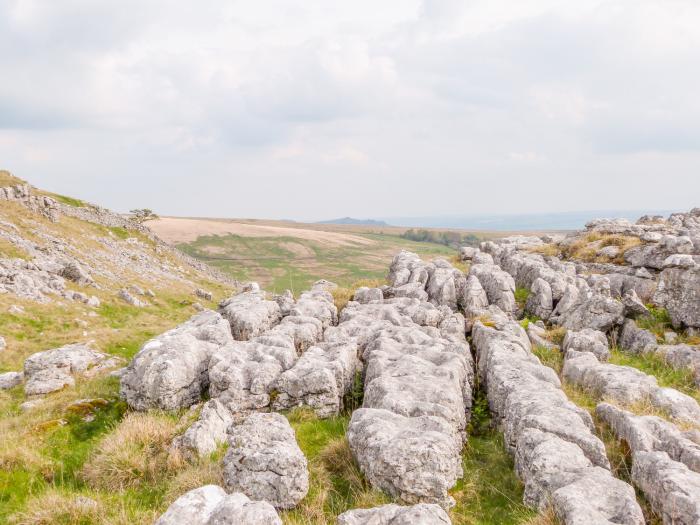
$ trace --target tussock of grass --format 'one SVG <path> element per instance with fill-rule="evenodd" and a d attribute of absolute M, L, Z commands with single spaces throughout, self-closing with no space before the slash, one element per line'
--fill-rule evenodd
<path fill-rule="evenodd" d="M 156 483 L 164 476 L 175 470 L 180 462 L 173 465 L 168 450 L 171 442 L 177 431 L 177 421 L 170 416 L 161 413 L 154 412 L 150 413 L 131 413 L 109 434 L 104 438 L 82 470 L 82 477 L 93 488 L 113 491 L 117 491 Z"/>
<path fill-rule="evenodd" d="M 283 522 L 290 524 L 319 525 L 335 522 L 335 517 L 341 513 L 352 508 L 381 505 L 390 501 L 387 496 L 371 488 L 364 478 L 351 453 L 345 434 L 349 419 L 346 415 L 320 421 L 310 409 L 295 409 L 288 414 L 288 418 L 296 432 L 297 440 L 309 463 L 310 479 L 310 487 L 308 495 L 295 509 L 282 513 Z"/>
<path fill-rule="evenodd" d="M 563 365 L 563 355 L 560 350 L 547 348 L 543 346 L 535 345 L 531 351 L 540 359 L 541 363 L 554 369 L 560 375 Z"/>
<path fill-rule="evenodd" d="M 465 275 L 469 273 L 470 267 L 469 263 L 461 260 L 459 254 L 455 254 L 449 258 L 449 262 L 457 269 L 463 272 Z"/>
<path fill-rule="evenodd" d="M 473 402 L 472 415 L 468 431 L 468 440 L 463 453 L 463 462 L 464 476 L 450 493 L 456 499 L 456 505 L 450 512 L 452 523 L 456 525 L 499 524 L 519 524 L 536 517 L 537 513 L 522 504 L 523 488 L 514 471 L 513 461 L 505 449 L 502 433 L 492 426 L 487 400 L 484 391 L 477 388 Z"/>
<path fill-rule="evenodd" d="M 542 255 L 546 257 L 548 256 L 559 257 L 562 252 L 558 246 L 554 244 L 546 244 L 546 245 L 535 247 L 528 250 L 528 251 Z"/>
<path fill-rule="evenodd" d="M 557 345 L 561 346 L 566 335 L 568 329 L 561 327 L 552 328 L 547 330 L 545 334 L 545 338 L 551 342 Z"/>
<path fill-rule="evenodd" d="M 641 316 L 635 320 L 639 327 L 650 331 L 656 335 L 658 339 L 662 339 L 665 332 L 673 330 L 671 319 L 668 311 L 662 308 L 649 304 L 647 308 L 650 314 Z"/>
<path fill-rule="evenodd" d="M 517 287 L 514 294 L 516 303 L 520 308 L 524 308 L 528 298 L 529 298 L 531 291 L 526 288 L 521 287 Z"/>
<path fill-rule="evenodd" d="M 607 262 L 624 263 L 624 253 L 630 249 L 641 244 L 641 240 L 637 237 L 607 234 L 601 234 L 594 232 L 587 234 L 583 237 L 563 247 L 562 254 L 569 259 L 580 260 L 586 262 Z M 598 255 L 598 250 L 608 246 L 615 246 L 619 248 L 619 255 L 613 258 Z"/>
<path fill-rule="evenodd" d="M 65 493 L 58 490 L 52 489 L 30 499 L 27 506 L 29 510 L 16 514 L 10 518 L 9 523 L 13 525 L 90 525 L 99 522 L 104 513 L 104 506 L 94 499 L 72 493 Z"/>

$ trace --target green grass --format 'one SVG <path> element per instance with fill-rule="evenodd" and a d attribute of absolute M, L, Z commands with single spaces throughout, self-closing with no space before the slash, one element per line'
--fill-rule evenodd
<path fill-rule="evenodd" d="M 520 308 L 524 308 L 528 298 L 530 294 L 530 290 L 526 288 L 520 287 L 516 287 L 515 294 L 514 293 L 516 303 Z"/>
<path fill-rule="evenodd" d="M 637 369 L 656 378 L 660 386 L 674 388 L 684 393 L 693 397 L 700 403 L 700 393 L 694 382 L 693 372 L 689 369 L 673 369 L 660 355 L 653 353 L 633 354 L 624 352 L 617 348 L 612 348 L 609 362 L 613 364 L 632 367 Z"/>
<path fill-rule="evenodd" d="M 47 195 L 64 204 L 75 207 L 85 207 L 86 203 L 79 199 L 54 193 L 47 193 Z"/>
<path fill-rule="evenodd" d="M 554 369 L 560 375 L 563 365 L 563 361 L 564 357 L 562 352 L 556 348 L 552 349 L 537 345 L 532 348 L 532 352 L 540 359 L 541 363 Z"/>
<path fill-rule="evenodd" d="M 655 334 L 657 338 L 662 339 L 665 332 L 673 330 L 670 316 L 667 310 L 648 304 L 649 315 L 644 315 L 637 318 L 636 322 L 639 327 L 650 331 Z"/>
<path fill-rule="evenodd" d="M 463 454 L 463 462 L 464 476 L 450 493 L 456 499 L 456 505 L 450 512 L 453 525 L 473 525 L 518 524 L 523 523 L 535 517 L 537 512 L 527 508 L 522 503 L 523 487 L 514 472 L 513 460 L 506 451 L 502 433 L 492 427 L 487 401 L 482 390 L 477 389 L 472 410 L 472 417 L 468 431 L 469 435 Z"/>

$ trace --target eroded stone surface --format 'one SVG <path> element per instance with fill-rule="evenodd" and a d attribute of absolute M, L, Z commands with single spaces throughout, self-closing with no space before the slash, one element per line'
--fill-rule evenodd
<path fill-rule="evenodd" d="M 297 505 L 307 494 L 309 483 L 307 461 L 297 444 L 294 432 L 284 415 L 272 413 L 254 413 L 247 416 L 242 422 L 232 425 L 229 429 L 229 448 L 223 460 L 223 475 L 227 490 L 242 493 L 255 501 L 264 500 L 279 509 L 290 509 Z"/>
<path fill-rule="evenodd" d="M 418 504 L 411 506 L 401 506 L 393 504 L 367 509 L 350 510 L 338 516 L 337 525 L 450 525 L 451 521 L 448 515 L 440 506 L 433 504 Z"/>

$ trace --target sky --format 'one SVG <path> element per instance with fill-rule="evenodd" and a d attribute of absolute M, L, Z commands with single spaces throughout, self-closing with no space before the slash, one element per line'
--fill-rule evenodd
<path fill-rule="evenodd" d="M 700 205 L 700 5 L 697 0 L 357 0 L 265 0 L 260 2 L 229 0 L 0 0 L 0 166 L 37 186 L 123 211 L 144 206 L 166 215 L 269 218 L 316 220 L 345 216 L 370 217 L 545 213 L 566 211 L 687 209 Z"/>

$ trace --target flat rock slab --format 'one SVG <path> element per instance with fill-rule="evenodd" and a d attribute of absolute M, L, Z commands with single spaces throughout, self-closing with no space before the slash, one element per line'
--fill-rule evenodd
<path fill-rule="evenodd" d="M 294 507 L 306 496 L 309 486 L 309 477 L 307 461 L 297 444 L 294 432 L 284 416 L 274 413 L 252 413 L 241 422 L 233 425 L 229 429 L 229 448 L 223 460 L 223 476 L 227 491 L 240 492 L 255 500 L 265 500 L 278 509 L 289 509 Z"/>
<path fill-rule="evenodd" d="M 177 499 L 155 523 L 155 525 L 283 525 L 276 511 L 269 503 L 262 501 L 251 501 L 246 495 L 239 493 L 227 494 L 222 487 L 214 485 L 207 485 L 188 492 Z"/>

